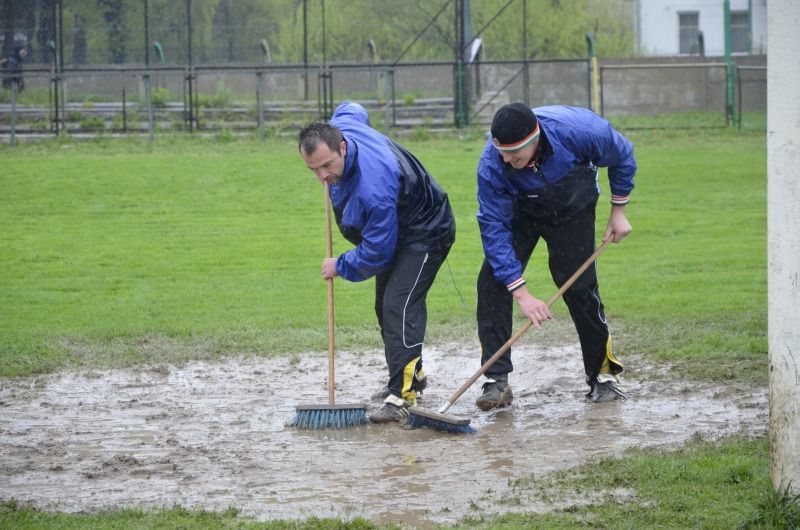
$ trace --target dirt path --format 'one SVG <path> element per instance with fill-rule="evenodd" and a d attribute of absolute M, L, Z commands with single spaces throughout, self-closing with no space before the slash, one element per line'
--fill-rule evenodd
<path fill-rule="evenodd" d="M 481 389 L 478 381 L 448 413 L 471 417 L 477 435 L 457 435 L 376 425 L 338 431 L 299 431 L 285 427 L 298 403 L 325 403 L 328 395 L 322 378 L 327 374 L 325 355 L 312 354 L 292 359 L 235 359 L 217 364 L 198 362 L 179 367 L 165 366 L 135 371 L 99 371 L 0 381 L 0 500 L 14 499 L 46 509 L 74 512 L 127 507 L 157 508 L 177 505 L 215 510 L 236 507 L 245 515 L 263 520 L 314 516 L 365 517 L 377 522 L 392 522 L 425 528 L 437 523 L 455 522 L 465 516 L 542 508 L 523 501 L 503 502 L 513 481 L 584 463 L 590 456 L 618 454 L 628 447 L 677 445 L 698 434 L 710 439 L 743 431 L 763 434 L 768 426 L 766 389 L 732 392 L 653 377 L 654 371 L 629 370 L 622 384 L 632 398 L 627 401 L 592 405 L 583 398 L 582 366 L 577 346 L 545 350 L 524 345 L 517 349 L 511 382 L 517 398 L 510 410 L 482 413 L 473 404 Z M 427 350 L 424 365 L 432 383 L 419 405 L 434 410 L 479 367 L 473 349 L 451 345 Z M 339 403 L 362 402 L 385 381 L 382 352 L 359 355 L 339 354 L 337 361 L 337 399 Z"/>

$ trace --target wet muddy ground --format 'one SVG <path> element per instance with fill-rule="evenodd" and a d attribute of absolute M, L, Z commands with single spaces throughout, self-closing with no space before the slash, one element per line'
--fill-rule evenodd
<path fill-rule="evenodd" d="M 472 419 L 477 435 L 446 434 L 426 429 L 405 430 L 396 425 L 370 425 L 338 431 L 322 430 L 303 431 L 287 428 L 297 403 L 327 403 L 325 353 L 278 359 L 238 358 L 219 363 L 196 362 L 181 366 L 156 366 L 145 369 L 67 373 L 24 379 L 0 379 L 0 500 L 14 499 L 43 509 L 75 512 L 132 507 L 153 508 L 180 506 L 216 510 L 238 507 L 244 515 L 261 520 L 332 516 L 348 519 L 358 516 L 423 528 L 471 516 L 516 511 L 540 511 L 548 506 L 513 493 L 513 482 L 584 463 L 593 456 L 618 455 L 628 447 L 675 446 L 695 436 L 714 439 L 740 432 L 763 434 L 767 427 L 767 389 L 725 389 L 664 378 L 665 367 L 645 367 L 631 358 L 622 385 L 630 397 L 629 401 L 598 404 L 587 403 L 578 346 L 546 349 L 524 344 L 515 350 L 514 405 L 506 410 L 482 413 L 473 404 L 480 392 L 480 379 L 448 412 Z M 425 350 L 425 368 L 431 384 L 418 405 L 435 411 L 479 366 L 474 347 L 442 345 Z M 386 381 L 382 352 L 337 355 L 337 402 L 362 403 Z"/>

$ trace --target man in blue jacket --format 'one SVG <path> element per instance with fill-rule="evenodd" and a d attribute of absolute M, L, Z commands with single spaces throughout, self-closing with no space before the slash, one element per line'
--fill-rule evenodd
<path fill-rule="evenodd" d="M 426 296 L 455 239 L 455 222 L 447 196 L 419 161 L 403 147 L 370 127 L 367 111 L 357 103 L 343 102 L 335 111 L 329 123 L 313 122 L 299 133 L 299 151 L 307 166 L 322 183 L 328 183 L 336 222 L 343 236 L 356 247 L 336 257 L 323 260 L 322 279 L 340 277 L 356 282 L 375 277 L 375 310 L 384 343 L 389 375 L 388 386 L 372 396 L 383 401 L 383 405 L 368 415 L 373 422 L 404 421 L 408 415 L 407 406 L 416 404 L 416 394 L 428 384 L 422 369 L 421 355 L 427 319 Z"/>
<path fill-rule="evenodd" d="M 511 337 L 513 300 L 536 327 L 552 317 L 549 306 L 528 291 L 523 272 L 540 238 L 547 244 L 550 272 L 556 284 L 561 286 L 595 250 L 595 209 L 600 191 L 597 179 L 597 167 L 607 167 L 611 196 L 611 214 L 602 240 L 620 241 L 633 230 L 624 213 L 637 169 L 632 144 L 601 117 L 587 109 L 564 106 L 548 106 L 531 109 L 521 102 L 502 106 L 492 119 L 491 136 L 478 163 L 478 218 L 485 256 L 477 283 L 478 297 L 477 320 L 483 363 Z M 596 268 L 593 264 L 563 296 L 577 330 L 582 352 L 589 399 L 594 402 L 610 401 L 625 397 L 618 387 L 616 377 L 624 369 L 612 352 L 611 340 L 598 287 Z M 483 411 L 510 404 L 514 398 L 507 376 L 513 369 L 510 348 L 486 373 L 487 381 L 476 403 Z"/>

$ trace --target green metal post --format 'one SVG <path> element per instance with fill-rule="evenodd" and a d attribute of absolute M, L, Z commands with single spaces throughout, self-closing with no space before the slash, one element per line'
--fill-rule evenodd
<path fill-rule="evenodd" d="M 594 39 L 592 33 L 588 33 L 584 36 L 586 37 L 587 49 L 589 57 L 589 102 L 590 106 L 595 113 L 600 113 L 599 90 L 599 85 L 598 62 L 595 50 Z"/>
<path fill-rule="evenodd" d="M 728 124 L 734 123 L 734 101 L 735 97 L 734 84 L 735 73 L 731 53 L 731 46 L 732 42 L 731 31 L 731 23 L 730 0 L 724 0 L 723 4 L 724 14 L 724 49 L 726 68 L 726 117 Z"/>
<path fill-rule="evenodd" d="M 454 21 L 456 38 L 454 63 L 455 84 L 454 105 L 455 123 L 456 127 L 460 129 L 466 125 L 465 114 L 464 87 L 464 76 L 465 72 L 464 55 L 465 51 L 464 32 L 464 0 L 458 0 L 454 2 L 455 16 Z"/>
<path fill-rule="evenodd" d="M 149 5 L 148 0 L 144 0 L 144 42 L 145 64 L 146 67 L 149 68 L 149 17 L 148 13 L 149 9 Z"/>
<path fill-rule="evenodd" d="M 522 45 L 523 73 L 523 96 L 525 104 L 529 107 L 531 106 L 530 89 L 530 71 L 528 61 L 527 23 L 527 0 L 522 0 Z"/>
<path fill-rule="evenodd" d="M 145 84 L 145 95 L 147 106 L 148 123 L 148 127 L 149 143 L 153 144 L 154 138 L 154 120 L 152 102 L 151 82 L 151 78 L 149 73 L 145 73 L 143 77 Z"/>
<path fill-rule="evenodd" d="M 264 109 L 264 81 L 263 72 L 260 71 L 256 72 L 257 78 L 257 110 L 258 114 L 257 119 L 257 123 L 260 141 L 264 142 L 265 136 Z"/>
<path fill-rule="evenodd" d="M 11 132 L 10 143 L 11 147 L 16 147 L 16 111 L 17 91 L 18 87 L 16 79 L 12 79 L 11 88 Z"/>

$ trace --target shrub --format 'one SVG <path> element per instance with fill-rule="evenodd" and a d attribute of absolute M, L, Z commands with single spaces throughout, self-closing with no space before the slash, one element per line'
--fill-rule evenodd
<path fill-rule="evenodd" d="M 151 91 L 151 96 L 152 106 L 155 108 L 165 108 L 168 102 L 176 100 L 176 96 L 173 92 L 166 88 L 161 87 Z"/>
<path fill-rule="evenodd" d="M 80 126 L 82 129 L 95 130 L 101 130 L 105 129 L 105 119 L 101 116 L 90 116 L 80 120 Z"/>

